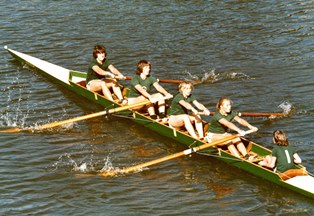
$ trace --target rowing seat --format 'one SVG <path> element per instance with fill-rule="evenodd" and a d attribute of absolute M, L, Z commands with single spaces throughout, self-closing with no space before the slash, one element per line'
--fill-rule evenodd
<path fill-rule="evenodd" d="M 81 81 L 76 83 L 79 85 L 83 87 L 86 87 L 86 81 L 84 80 Z"/>

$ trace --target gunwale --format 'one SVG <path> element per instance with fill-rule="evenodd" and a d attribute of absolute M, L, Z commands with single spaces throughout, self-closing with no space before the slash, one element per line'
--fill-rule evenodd
<path fill-rule="evenodd" d="M 39 72 L 43 75 L 83 97 L 105 107 L 119 107 L 119 104 L 108 100 L 100 94 L 88 90 L 83 86 L 78 83 L 85 80 L 86 74 L 85 72 L 70 70 L 43 60 L 37 58 L 5 47 L 6 50 L 17 60 L 21 63 L 25 64 Z M 303 188 L 294 184 L 292 184 L 287 181 L 282 180 L 278 174 L 269 169 L 262 167 L 255 163 L 245 160 L 240 160 L 238 159 L 222 148 L 211 147 L 202 151 L 201 154 L 208 155 L 216 155 L 218 159 L 231 165 L 237 167 L 254 175 L 296 192 L 304 195 L 310 198 L 314 198 L 314 192 Z M 183 131 L 177 131 L 167 125 L 151 119 L 144 114 L 136 111 L 130 110 L 122 113 L 125 115 L 133 116 L 132 121 L 142 125 L 162 135 L 175 140 L 176 141 L 189 147 L 195 147 L 204 144 L 204 142 L 193 138 Z M 252 151 L 262 157 L 271 153 L 272 151 L 247 139 L 242 138 L 243 142 L 248 146 L 250 145 L 251 151 Z M 299 164 L 296 168 L 300 169 L 305 168 Z M 314 179 L 311 175 L 312 181 L 314 180 Z"/>

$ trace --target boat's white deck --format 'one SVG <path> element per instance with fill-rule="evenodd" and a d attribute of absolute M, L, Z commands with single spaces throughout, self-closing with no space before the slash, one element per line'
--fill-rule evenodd
<path fill-rule="evenodd" d="M 68 78 L 69 80 L 69 75 L 70 71 L 67 69 L 57 65 L 51 63 L 34 57 L 14 50 L 9 49 L 9 51 L 13 53 L 23 59 L 30 64 L 35 66 L 46 73 L 67 84 L 69 84 Z"/>
<path fill-rule="evenodd" d="M 285 181 L 287 183 L 295 186 L 302 189 L 310 192 L 314 194 L 314 177 L 310 176 L 298 176 L 291 178 Z"/>

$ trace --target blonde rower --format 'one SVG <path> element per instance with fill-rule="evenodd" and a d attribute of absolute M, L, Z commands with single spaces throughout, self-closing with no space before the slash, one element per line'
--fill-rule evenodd
<path fill-rule="evenodd" d="M 192 137 L 202 139 L 204 138 L 204 134 L 202 121 L 198 110 L 204 111 L 204 115 L 210 115 L 210 111 L 203 105 L 196 100 L 196 97 L 191 94 L 193 87 L 192 82 L 184 82 L 179 85 L 179 92 L 174 98 L 171 105 L 170 112 L 169 125 L 174 128 L 178 129 L 184 125 L 188 132 Z M 194 124 L 197 131 L 198 135 L 196 133 L 194 129 L 193 124 Z M 188 111 L 191 111 L 191 114 L 188 114 Z"/>
<path fill-rule="evenodd" d="M 231 135 L 228 131 L 230 129 L 240 134 L 240 135 L 244 135 L 246 131 L 244 131 L 231 122 L 234 120 L 238 122 L 239 124 L 252 130 L 257 131 L 258 129 L 250 124 L 245 120 L 239 117 L 236 112 L 232 111 L 232 101 L 226 97 L 222 97 L 219 101 L 216 106 L 217 110 L 214 115 L 211 119 L 210 125 L 207 131 L 207 139 L 213 141 L 219 140 Z M 240 138 L 236 138 L 224 144 L 228 144 L 228 149 L 231 153 L 233 155 L 240 158 L 239 152 L 248 159 L 248 155 L 245 147 Z"/>

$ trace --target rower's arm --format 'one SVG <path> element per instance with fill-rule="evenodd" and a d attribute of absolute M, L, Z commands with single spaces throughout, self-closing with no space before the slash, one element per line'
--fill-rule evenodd
<path fill-rule="evenodd" d="M 161 93 L 166 96 L 167 95 L 172 95 L 170 94 L 157 82 L 156 81 L 153 85 L 157 91 Z"/>
<path fill-rule="evenodd" d="M 105 76 L 107 75 L 113 77 L 115 76 L 111 73 L 112 72 L 106 71 L 102 69 L 97 65 L 94 65 L 92 68 L 94 71 L 100 75 Z"/>
<path fill-rule="evenodd" d="M 198 109 L 203 111 L 208 110 L 204 105 L 200 103 L 196 100 L 194 100 L 193 103 Z"/>
<path fill-rule="evenodd" d="M 273 156 L 272 155 L 270 161 L 269 166 L 270 168 L 274 168 L 275 167 L 277 158 Z"/>
<path fill-rule="evenodd" d="M 219 124 L 220 123 L 224 125 L 234 131 L 235 131 L 240 134 L 244 132 L 234 124 L 231 122 L 223 118 L 219 120 Z"/>
<path fill-rule="evenodd" d="M 110 64 L 112 65 L 109 65 L 108 69 L 115 75 L 120 78 L 123 78 L 124 77 L 116 67 L 113 66 L 115 65 Z"/>
<path fill-rule="evenodd" d="M 151 98 L 151 96 L 141 85 L 137 84 L 136 86 L 135 84 L 135 89 L 141 93 L 142 95 L 150 100 Z"/>
<path fill-rule="evenodd" d="M 257 132 L 257 128 L 248 123 L 247 121 L 243 119 L 238 116 L 237 116 L 233 119 L 235 120 L 240 124 L 250 129 L 251 130 L 256 130 Z"/>
<path fill-rule="evenodd" d="M 296 153 L 293 155 L 294 159 L 294 163 L 299 164 L 302 162 L 302 161 L 298 154 Z"/>
<path fill-rule="evenodd" d="M 193 113 L 197 114 L 197 110 L 189 103 L 184 101 L 185 100 L 180 100 L 179 103 L 181 105 L 187 109 L 187 110 L 191 110 Z"/>

